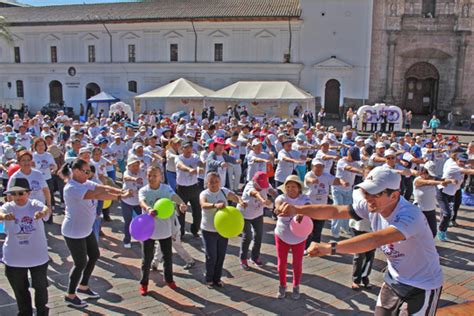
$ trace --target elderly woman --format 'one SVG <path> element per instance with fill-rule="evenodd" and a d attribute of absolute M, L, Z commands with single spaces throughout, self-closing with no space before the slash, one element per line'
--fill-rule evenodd
<path fill-rule="evenodd" d="M 275 240 L 278 262 L 278 270 L 280 282 L 277 298 L 282 299 L 286 297 L 286 279 L 288 254 L 291 249 L 293 259 L 292 263 L 293 269 L 293 289 L 292 298 L 296 300 L 300 298 L 299 284 L 301 283 L 302 269 L 302 263 L 307 237 L 296 236 L 290 229 L 290 224 L 294 217 L 286 216 L 288 217 L 278 216 L 275 232 Z M 304 183 L 295 175 L 289 175 L 283 184 L 279 188 L 283 193 L 276 198 L 275 203 L 275 209 L 277 209 L 285 202 L 294 205 L 306 205 L 311 203 L 309 197 L 303 193 Z M 297 220 L 302 219 L 297 214 Z"/>
<path fill-rule="evenodd" d="M 205 277 L 208 288 L 212 288 L 214 285 L 218 287 L 223 287 L 223 283 L 221 279 L 224 261 L 228 243 L 228 238 L 222 237 L 216 230 L 214 223 L 214 217 L 217 211 L 227 206 L 227 201 L 230 200 L 246 208 L 247 204 L 233 192 L 222 186 L 221 177 L 217 172 L 209 172 L 206 177 L 207 189 L 201 192 L 200 197 L 200 201 L 202 212 L 202 219 L 201 223 L 202 237 L 205 249 L 206 258 L 205 262 L 206 268 L 206 275 Z"/>

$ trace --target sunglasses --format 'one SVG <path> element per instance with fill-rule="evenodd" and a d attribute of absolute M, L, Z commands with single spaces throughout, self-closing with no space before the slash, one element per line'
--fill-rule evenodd
<path fill-rule="evenodd" d="M 386 157 L 387 160 L 392 160 L 396 159 L 396 157 L 390 156 Z"/>
<path fill-rule="evenodd" d="M 82 169 L 80 170 L 86 174 L 87 175 L 89 175 L 93 172 L 90 170 L 86 170 Z"/>
<path fill-rule="evenodd" d="M 13 192 L 9 194 L 12 196 L 22 196 L 26 194 L 28 192 Z"/>

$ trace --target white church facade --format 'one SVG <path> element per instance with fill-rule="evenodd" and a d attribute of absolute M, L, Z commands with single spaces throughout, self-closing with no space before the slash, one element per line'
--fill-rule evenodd
<path fill-rule="evenodd" d="M 316 104 L 324 106 L 328 112 L 337 112 L 339 104 L 362 105 L 368 96 L 373 0 L 281 0 L 236 0 L 232 7 L 205 7 L 205 2 L 190 0 L 184 9 L 181 1 L 167 2 L 168 7 L 160 7 L 160 0 L 153 3 L 129 3 L 43 7 L 2 8 L 0 15 L 5 17 L 5 26 L 11 38 L 0 38 L 0 100 L 23 99 L 31 110 L 38 110 L 47 103 L 63 103 L 78 112 L 81 103 L 85 105 L 87 99 L 101 91 L 105 91 L 130 104 L 134 96 L 183 77 L 216 91 L 239 80 L 288 80 L 316 96 Z"/>

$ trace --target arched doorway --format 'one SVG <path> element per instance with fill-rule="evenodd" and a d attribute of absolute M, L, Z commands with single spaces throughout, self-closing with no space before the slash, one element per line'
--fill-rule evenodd
<path fill-rule="evenodd" d="M 95 83 L 88 83 L 86 86 L 86 100 L 87 100 L 92 97 L 100 93 L 101 91 L 100 86 Z"/>
<path fill-rule="evenodd" d="M 49 83 L 50 99 L 50 103 L 54 103 L 62 105 L 64 104 L 63 95 L 62 83 L 56 80 L 54 80 Z"/>
<path fill-rule="evenodd" d="M 329 113 L 334 113 L 338 114 L 339 113 L 340 91 L 340 85 L 339 81 L 335 79 L 328 80 L 325 86 L 325 92 L 324 107 L 326 112 Z"/>
<path fill-rule="evenodd" d="M 420 62 L 411 66 L 405 74 L 405 106 L 407 110 L 411 110 L 415 114 L 429 114 L 436 110 L 437 106 L 439 75 L 438 70 L 432 64 L 425 62 Z"/>

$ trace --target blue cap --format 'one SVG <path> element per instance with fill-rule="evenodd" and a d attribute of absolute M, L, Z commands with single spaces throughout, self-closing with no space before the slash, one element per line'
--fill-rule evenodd
<path fill-rule="evenodd" d="M 16 138 L 17 136 L 15 132 L 11 132 L 7 134 L 7 138 Z"/>
<path fill-rule="evenodd" d="M 109 142 L 107 138 L 105 137 L 99 137 L 98 140 L 98 144 L 100 144 L 104 142 Z"/>
<path fill-rule="evenodd" d="M 106 131 L 109 129 L 107 127 L 103 126 L 101 127 L 100 128 L 100 132 Z"/>

